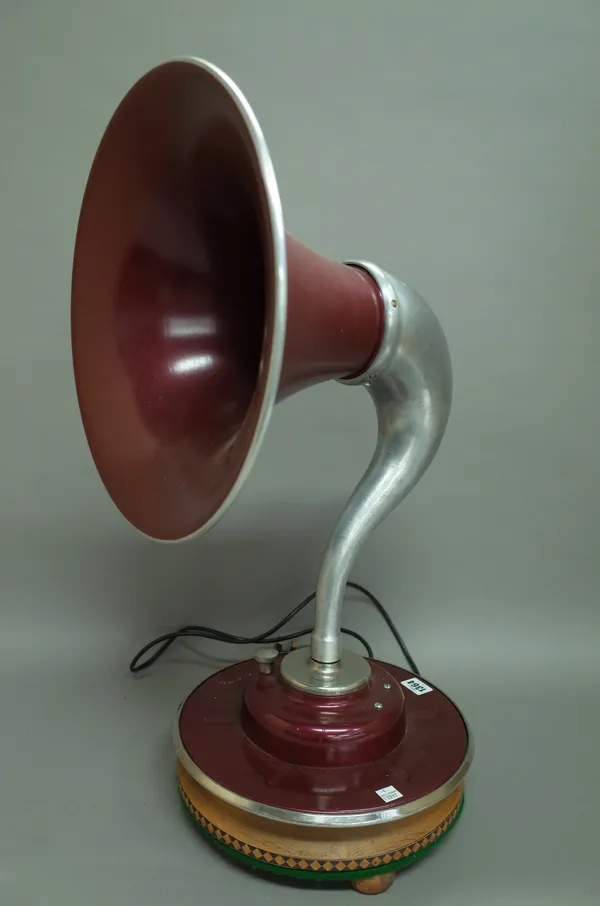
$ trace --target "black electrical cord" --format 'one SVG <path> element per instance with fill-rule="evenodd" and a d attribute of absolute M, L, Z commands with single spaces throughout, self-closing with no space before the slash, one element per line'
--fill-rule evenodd
<path fill-rule="evenodd" d="M 280 636 L 273 635 L 315 599 L 317 593 L 313 592 L 302 601 L 288 614 L 267 631 L 252 637 L 239 636 L 207 627 L 192 625 L 186 626 L 172 632 L 166 633 L 147 643 L 134 657 L 129 666 L 130 672 L 135 674 L 149 667 L 157 661 L 178 638 L 204 638 L 231 644 L 255 644 L 261 642 L 279 643 L 292 640 L 311 633 L 313 627 Z M 411 669 L 416 675 L 420 675 L 416 664 L 389 615 L 379 600 L 368 590 L 358 583 L 348 582 L 347 586 L 364 594 L 375 606 L 387 624 L 399 645 Z M 341 632 L 355 638 L 363 644 L 369 657 L 373 658 L 373 650 L 367 641 L 359 633 L 342 627 Z M 145 654 L 155 648 L 155 652 L 143 660 Z"/>
<path fill-rule="evenodd" d="M 368 598 L 376 608 L 388 626 L 400 648 L 408 664 L 415 675 L 420 676 L 420 671 L 407 646 L 392 620 L 388 612 L 375 595 L 363 586 L 357 583 L 352 582 L 348 582 L 346 586 L 356 589 Z"/>

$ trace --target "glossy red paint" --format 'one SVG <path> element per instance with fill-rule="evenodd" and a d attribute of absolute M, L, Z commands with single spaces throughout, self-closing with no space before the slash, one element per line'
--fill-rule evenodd
<path fill-rule="evenodd" d="M 319 813 L 376 811 L 384 805 L 376 790 L 392 785 L 402 793 L 402 803 L 409 803 L 437 789 L 452 777 L 462 764 L 467 752 L 468 738 L 464 720 L 455 705 L 438 689 L 420 696 L 407 691 L 405 699 L 406 730 L 401 743 L 385 755 L 363 764 L 339 766 L 313 766 L 279 758 L 261 748 L 247 737 L 242 716 L 245 689 L 256 680 L 257 669 L 254 660 L 249 660 L 226 668 L 212 675 L 194 690 L 185 702 L 180 713 L 179 728 L 182 741 L 189 756 L 199 769 L 219 784 L 249 799 L 281 808 Z M 398 682 L 411 677 L 410 673 L 396 666 L 371 661 L 371 665 L 379 664 Z"/>
<path fill-rule="evenodd" d="M 126 517 L 142 532 L 165 541 L 189 536 L 206 524 L 226 500 L 243 466 L 258 423 L 273 346 L 275 273 L 273 229 L 257 155 L 247 123 L 232 95 L 207 71 L 188 61 L 163 64 L 143 78 L 123 100 L 105 132 L 89 176 L 78 226 L 72 281 L 72 347 L 78 399 L 90 449 L 108 492 Z M 378 349 L 383 325 L 378 287 L 363 271 L 325 260 L 287 236 L 288 315 L 279 399 L 314 383 L 363 371 Z"/>
<path fill-rule="evenodd" d="M 281 679 L 277 664 L 270 675 L 258 673 L 245 685 L 241 718 L 244 731 L 248 739 L 265 751 L 286 762 L 321 767 L 335 767 L 363 764 L 385 756 L 401 742 L 406 724 L 404 696 L 400 685 L 382 665 L 373 662 L 370 684 L 362 690 L 340 697 L 325 697 L 305 694 L 292 688 Z"/>
<path fill-rule="evenodd" d="M 379 348 L 383 329 L 383 311 L 379 290 L 372 278 L 363 270 L 328 260 L 310 250 L 288 234 L 286 238 L 288 277 L 288 313 L 283 367 L 278 399 L 282 399 L 304 388 L 326 380 L 352 376 L 365 371 Z"/>

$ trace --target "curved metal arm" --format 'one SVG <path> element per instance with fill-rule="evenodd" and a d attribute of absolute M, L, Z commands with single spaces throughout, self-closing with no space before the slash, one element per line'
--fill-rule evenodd
<path fill-rule="evenodd" d="M 335 664 L 341 657 L 340 631 L 343 600 L 346 583 L 360 547 L 369 534 L 413 488 L 429 466 L 441 442 L 449 416 L 452 392 L 452 375 L 449 351 L 442 328 L 429 306 L 415 291 L 370 263 L 348 262 L 367 271 L 378 283 L 383 298 L 385 311 L 385 328 L 380 351 L 366 373 L 342 383 L 364 385 L 373 399 L 378 419 L 378 441 L 371 463 L 348 502 L 332 535 L 324 556 L 317 585 L 315 626 L 311 638 L 311 659 L 321 664 Z"/>

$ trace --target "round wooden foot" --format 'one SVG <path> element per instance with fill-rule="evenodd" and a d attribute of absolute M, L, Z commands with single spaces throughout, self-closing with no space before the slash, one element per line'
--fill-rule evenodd
<path fill-rule="evenodd" d="M 386 873 L 364 878 L 351 882 L 351 886 L 357 891 L 362 894 L 370 895 L 374 895 L 382 893 L 388 890 L 391 886 L 395 877 L 395 872 L 388 872 Z"/>

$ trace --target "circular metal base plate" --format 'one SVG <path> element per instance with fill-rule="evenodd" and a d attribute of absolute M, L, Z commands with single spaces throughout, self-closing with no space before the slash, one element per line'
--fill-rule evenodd
<path fill-rule="evenodd" d="M 361 656 L 351 651 L 343 650 L 340 661 L 334 664 L 322 664 L 311 659 L 309 648 L 301 648 L 286 654 L 281 663 L 281 676 L 290 686 L 306 693 L 327 696 L 339 696 L 363 688 L 369 682 L 370 670 L 368 662 Z"/>
<path fill-rule="evenodd" d="M 385 663 L 386 669 L 400 682 L 409 681 L 406 693 L 406 733 L 400 745 L 384 757 L 366 764 L 334 768 L 314 767 L 282 761 L 252 743 L 244 732 L 242 719 L 244 687 L 255 677 L 258 668 L 253 659 L 221 670 L 200 684 L 181 706 L 174 733 L 177 757 L 194 781 L 223 801 L 239 809 L 279 821 L 314 826 L 350 827 L 381 823 L 415 815 L 446 798 L 462 783 L 472 758 L 468 731 L 460 711 L 442 692 L 420 679 L 418 685 L 429 691 L 411 690 L 416 680 L 408 671 Z"/>

